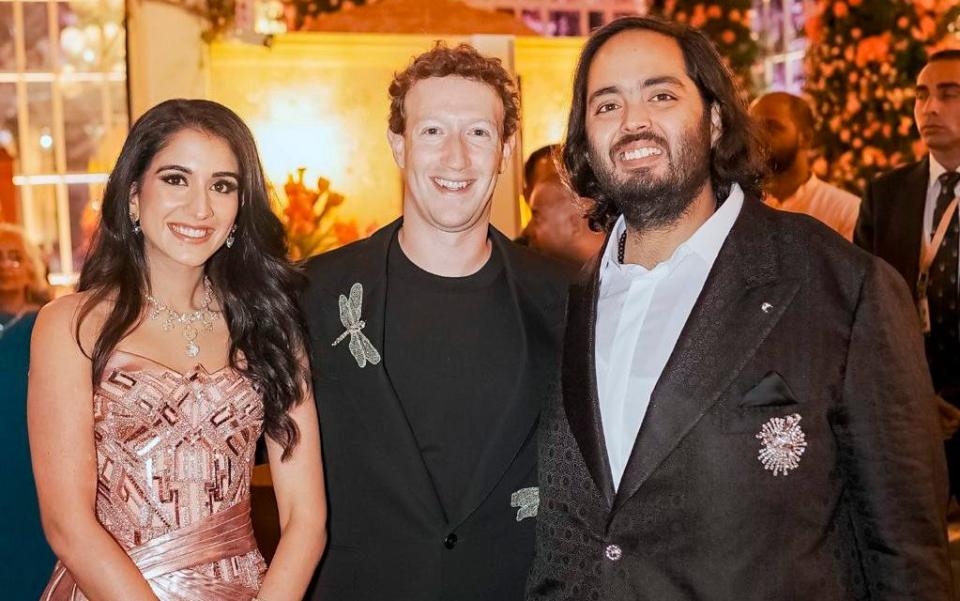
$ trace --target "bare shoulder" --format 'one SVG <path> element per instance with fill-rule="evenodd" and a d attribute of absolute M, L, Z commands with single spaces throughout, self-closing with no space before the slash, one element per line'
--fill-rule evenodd
<path fill-rule="evenodd" d="M 79 354 L 83 354 L 77 344 L 77 324 L 82 310 L 90 299 L 88 291 L 63 296 L 48 303 L 42 307 L 38 314 L 33 333 L 32 344 L 43 348 L 54 346 L 62 348 L 73 347 Z M 111 302 L 103 301 L 93 306 L 82 321 L 79 336 L 80 342 L 85 349 L 91 348 L 107 315 Z"/>

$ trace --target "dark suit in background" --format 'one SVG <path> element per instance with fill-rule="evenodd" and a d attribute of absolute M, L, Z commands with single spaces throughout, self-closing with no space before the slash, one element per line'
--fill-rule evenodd
<path fill-rule="evenodd" d="M 861 212 L 854 235 L 854 243 L 891 264 L 903 277 L 915 298 L 917 294 L 921 245 L 924 234 L 924 216 L 930 177 L 930 158 L 925 159 L 899 168 L 881 176 L 869 184 L 862 205 Z M 942 356 L 936 345 L 928 338 L 925 350 L 935 390 L 949 403 L 960 409 L 960 370 L 956 357 L 949 354 Z M 947 460 L 950 473 L 950 489 L 953 496 L 960 496 L 960 436 L 955 435 L 946 444 Z M 932 323 L 931 328 L 938 328 L 938 323 Z"/>
<path fill-rule="evenodd" d="M 755 199 L 746 200 L 655 388 L 618 491 L 614 492 L 599 408 L 594 354 L 598 283 L 597 267 L 572 290 L 562 364 L 562 391 L 545 414 L 541 445 L 539 550 L 530 578 L 529 601 L 729 601 L 946 600 L 952 596 L 945 527 L 946 483 L 933 396 L 911 300 L 898 275 L 885 264 L 857 250 L 811 218 L 767 209 Z M 756 437 L 766 423 L 797 414 L 808 444 L 796 468 L 777 477 L 757 460 L 763 443 Z"/>
<path fill-rule="evenodd" d="M 916 296 L 923 229 L 923 218 L 929 180 L 930 162 L 926 159 L 896 169 L 870 182 L 861 205 L 861 210 L 855 230 L 853 241 L 856 245 L 888 262 L 901 274 L 911 292 L 911 297 Z"/>
<path fill-rule="evenodd" d="M 559 384 L 559 347 L 568 278 L 550 262 L 514 244 L 491 227 L 490 239 L 503 260 L 517 322 L 521 325 L 521 360 L 508 414 L 495 422 L 471 424 L 488 433 L 489 445 L 482 451 L 477 469 L 463 472 L 463 500 L 455 507 L 444 507 L 402 403 L 388 373 L 391 358 L 360 368 L 345 343 L 330 345 L 345 329 L 338 312 L 338 296 L 348 294 L 354 282 L 363 284 L 362 331 L 379 351 L 384 351 L 388 251 L 401 222 L 397 221 L 369 238 L 313 259 L 308 265 L 309 287 L 303 302 L 312 341 L 315 395 L 319 412 L 329 500 L 329 546 L 310 597 L 319 601 L 520 601 L 534 549 L 535 517 L 518 520 L 519 506 L 510 506 L 515 492 L 536 487 L 536 426 L 545 398 L 555 394 Z M 422 386 L 431 387 L 430 365 L 423 365 Z M 470 327 L 470 315 L 464 315 L 464 325 Z"/>

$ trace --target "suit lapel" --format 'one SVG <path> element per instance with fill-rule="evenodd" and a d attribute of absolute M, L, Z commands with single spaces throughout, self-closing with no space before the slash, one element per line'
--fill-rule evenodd
<path fill-rule="evenodd" d="M 929 180 L 929 160 L 925 158 L 906 174 L 903 190 L 893 190 L 888 192 L 894 195 L 894 202 L 890 203 L 891 214 L 887 220 L 889 246 L 881 256 L 896 257 L 898 271 L 904 275 L 911 290 L 915 295 L 919 268 L 919 262 L 921 243 L 923 236 L 923 218 L 926 202 L 926 197 Z"/>
<path fill-rule="evenodd" d="M 378 365 L 368 364 L 361 369 L 348 349 L 347 338 L 332 349 L 334 364 L 327 369 L 336 370 L 339 381 L 369 426 L 369 432 L 378 438 L 377 444 L 392 457 L 391 461 L 406 470 L 411 498 L 420 508 L 419 515 L 433 516 L 435 520 L 446 520 L 442 505 L 404 410 L 385 366 L 389 360 L 385 353 L 384 332 L 387 288 L 387 256 L 390 244 L 402 222 L 398 220 L 373 235 L 363 252 L 356 255 L 349 281 L 342 281 L 342 289 L 335 293 L 347 295 L 354 282 L 362 283 L 363 290 L 361 318 L 366 323 L 363 332 L 383 357 Z M 337 310 L 337 296 L 330 296 L 327 314 L 338 334 L 345 329 L 340 322 Z"/>
<path fill-rule="evenodd" d="M 599 288 L 599 276 L 600 256 L 593 260 L 586 279 L 571 287 L 568 309 L 567 324 L 562 362 L 562 393 L 565 410 L 570 427 L 591 476 L 610 508 L 614 499 L 612 475 L 604 439 L 597 385 L 595 357 L 595 338 L 597 303 Z"/>
<path fill-rule="evenodd" d="M 614 513 L 633 496 L 654 471 L 721 396 L 769 333 L 792 300 L 800 286 L 800 279 L 781 274 L 777 226 L 771 210 L 748 198 L 717 258 L 699 297 L 654 390 L 613 505 Z"/>
<path fill-rule="evenodd" d="M 534 432 L 544 398 L 549 392 L 547 383 L 556 375 L 549 373 L 557 355 L 556 334 L 550 331 L 551 325 L 543 311 L 546 305 L 557 300 L 552 298 L 531 298 L 531 293 L 522 286 L 524 274 L 518 272 L 518 264 L 512 257 L 514 252 L 506 238 L 491 226 L 491 237 L 495 252 L 500 252 L 504 260 L 506 275 L 521 337 L 521 355 L 523 359 L 512 393 L 512 402 L 507 414 L 503 416 L 496 429 L 490 432 L 489 440 L 493 442 L 487 445 L 479 459 L 476 469 L 469 479 L 460 507 L 450 511 L 450 523 L 454 528 L 464 521 L 482 504 L 511 465 L 523 445 Z"/>

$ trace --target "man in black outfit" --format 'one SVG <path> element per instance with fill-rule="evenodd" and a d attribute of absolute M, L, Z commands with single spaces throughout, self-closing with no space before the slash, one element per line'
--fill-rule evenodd
<path fill-rule="evenodd" d="M 929 150 L 929 156 L 879 177 L 867 189 L 854 235 L 854 243 L 890 263 L 902 275 L 920 306 L 925 296 L 929 327 L 926 331 L 926 356 L 934 386 L 938 394 L 942 428 L 947 440 L 946 447 L 952 496 L 960 498 L 960 437 L 956 433 L 960 420 L 960 290 L 958 286 L 958 250 L 960 246 L 960 220 L 955 209 L 947 212 L 960 190 L 960 50 L 953 49 L 934 53 L 918 77 L 914 111 L 917 127 Z M 926 274 L 921 275 L 921 251 L 934 237 L 938 226 L 944 218 L 946 227 Z"/>
<path fill-rule="evenodd" d="M 605 249 L 571 293 L 562 361 L 562 392 L 543 414 L 537 556 L 530 574 L 529 601 L 945 601 L 952 597 L 945 522 L 945 469 L 936 420 L 936 407 L 911 300 L 900 276 L 885 263 L 859 250 L 811 217 L 771 209 L 761 203 L 759 163 L 745 106 L 719 56 L 704 35 L 686 26 L 637 17 L 617 20 L 596 31 L 584 47 L 576 75 L 563 161 L 576 192 L 595 201 L 591 218 L 612 229 Z"/>
<path fill-rule="evenodd" d="M 568 279 L 555 265 L 512 243 L 488 223 L 495 182 L 513 152 L 519 103 L 511 78 L 499 63 L 464 45 L 451 49 L 440 45 L 416 58 L 392 83 L 388 139 L 404 179 L 403 216 L 368 239 L 313 259 L 308 266 L 309 286 L 303 302 L 312 340 L 315 395 L 320 416 L 329 496 L 329 546 L 310 598 L 325 601 L 520 601 L 533 552 L 538 500 L 535 433 L 542 401 L 558 387 L 558 355 Z"/>

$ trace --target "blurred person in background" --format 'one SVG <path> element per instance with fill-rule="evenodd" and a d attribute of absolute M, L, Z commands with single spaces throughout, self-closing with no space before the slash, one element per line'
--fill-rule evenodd
<path fill-rule="evenodd" d="M 533 190 L 537 183 L 557 172 L 554 161 L 553 156 L 559 146 L 554 144 L 541 147 L 533 151 L 524 163 L 522 198 L 530 207 Z M 528 246 L 530 241 L 526 227 L 513 241 L 518 244 Z"/>
<path fill-rule="evenodd" d="M 578 269 L 598 254 L 606 235 L 590 228 L 588 219 L 585 214 L 587 208 L 581 203 L 581 199 L 566 187 L 558 174 L 554 173 L 536 183 L 529 200 L 532 216 L 524 231 L 524 235 L 532 248 L 571 265 Z"/>
<path fill-rule="evenodd" d="M 6 518 L 0 522 L 0 588 L 7 599 L 37 599 L 42 591 L 55 560 L 43 534 L 30 462 L 26 420 L 27 377 L 31 334 L 39 306 L 47 299 L 49 290 L 44 275 L 46 271 L 38 249 L 26 237 L 22 229 L 10 224 L 0 224 L 0 421 L 5 426 L 0 441 L 0 454 L 3 464 L 3 485 L 5 492 L 0 498 L 0 514 Z"/>
<path fill-rule="evenodd" d="M 750 115 L 758 126 L 766 155 L 769 177 L 764 184 L 765 204 L 777 209 L 810 215 L 827 225 L 846 239 L 851 241 L 859 210 L 860 198 L 819 179 L 813 172 L 810 163 L 810 152 L 814 142 L 815 118 L 808 104 L 801 98 L 785 92 L 773 92 L 760 97 L 750 106 Z"/>

